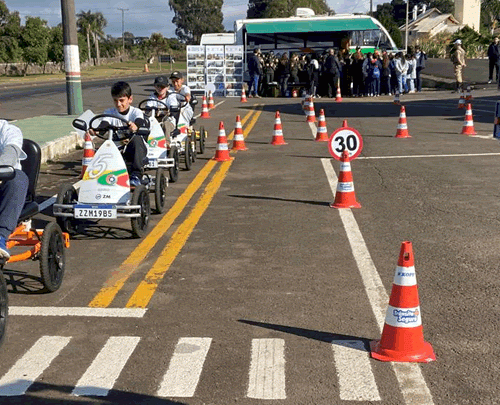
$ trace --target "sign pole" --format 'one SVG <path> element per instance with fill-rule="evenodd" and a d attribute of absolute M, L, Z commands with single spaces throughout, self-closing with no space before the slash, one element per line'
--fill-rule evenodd
<path fill-rule="evenodd" d="M 66 78 L 67 106 L 68 115 L 80 115 L 83 111 L 83 106 L 81 80 L 78 40 L 76 26 L 76 22 L 74 0 L 61 0 L 61 5 L 63 32 L 64 54 Z"/>

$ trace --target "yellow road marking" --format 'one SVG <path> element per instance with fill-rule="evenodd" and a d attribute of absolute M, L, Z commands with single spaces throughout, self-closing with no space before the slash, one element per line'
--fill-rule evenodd
<path fill-rule="evenodd" d="M 127 258 L 120 266 L 118 270 L 113 272 L 111 276 L 89 304 L 88 307 L 95 307 L 104 308 L 109 306 L 130 276 L 132 275 L 140 264 L 162 236 L 166 233 L 172 224 L 182 212 L 189 201 L 198 190 L 214 168 L 217 162 L 210 160 L 204 166 L 169 211 L 159 222 L 155 227 L 131 253 Z M 246 115 L 242 121 L 242 125 L 246 122 L 255 111 L 253 110 Z"/>
<path fill-rule="evenodd" d="M 146 308 L 154 294 L 160 282 L 183 247 L 186 243 L 190 235 L 206 210 L 220 187 L 233 161 L 233 160 L 221 163 L 221 166 L 206 187 L 203 194 L 184 222 L 179 226 L 170 240 L 159 256 L 157 260 L 141 282 L 130 298 L 126 305 L 127 308 Z M 262 111 L 257 111 L 247 128 L 247 135 L 251 131 Z"/>

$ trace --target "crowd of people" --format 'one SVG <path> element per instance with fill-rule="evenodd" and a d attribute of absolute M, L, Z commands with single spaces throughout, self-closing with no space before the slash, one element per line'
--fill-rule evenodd
<path fill-rule="evenodd" d="M 248 84 L 248 97 L 259 97 L 263 96 L 272 97 L 289 97 L 294 89 L 303 94 L 310 94 L 316 97 L 335 97 L 339 86 L 342 96 L 363 97 L 376 97 L 382 95 L 412 93 L 422 91 L 422 82 L 420 74 L 425 67 L 426 55 L 418 45 L 413 48 L 409 47 L 407 53 L 378 50 L 366 54 L 362 53 L 358 46 L 353 54 L 348 49 L 336 50 L 331 48 L 322 53 L 312 53 L 302 54 L 285 52 L 276 55 L 273 51 L 263 54 L 259 49 L 255 49 L 253 53 L 248 59 L 247 63 L 250 80 Z"/>

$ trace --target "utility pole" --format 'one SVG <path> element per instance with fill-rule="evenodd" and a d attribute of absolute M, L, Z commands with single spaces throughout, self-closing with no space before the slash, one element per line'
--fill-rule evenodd
<path fill-rule="evenodd" d="M 64 52 L 66 79 L 67 105 L 68 115 L 80 115 L 83 111 L 83 106 L 81 82 L 78 39 L 77 35 L 75 11 L 74 0 L 61 0 L 63 35 Z"/>
<path fill-rule="evenodd" d="M 372 16 L 373 16 L 373 0 L 370 0 L 370 10 L 369 15 Z"/>
<path fill-rule="evenodd" d="M 405 53 L 409 52 L 408 51 L 408 34 L 409 16 L 409 0 L 406 0 L 406 17 L 405 42 Z"/>
<path fill-rule="evenodd" d="M 122 51 L 124 55 L 125 53 L 125 49 L 124 32 L 124 12 L 129 10 L 130 9 L 118 8 L 122 13 Z"/>

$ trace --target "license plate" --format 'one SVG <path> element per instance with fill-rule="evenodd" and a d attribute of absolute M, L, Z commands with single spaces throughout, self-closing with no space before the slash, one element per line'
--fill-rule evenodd
<path fill-rule="evenodd" d="M 157 168 L 158 166 L 158 159 L 154 158 L 148 158 L 148 166 L 151 168 Z"/>
<path fill-rule="evenodd" d="M 74 210 L 75 214 L 75 218 L 90 219 L 108 219 L 117 218 L 117 211 L 116 207 L 112 206 L 94 206 L 76 205 Z"/>

